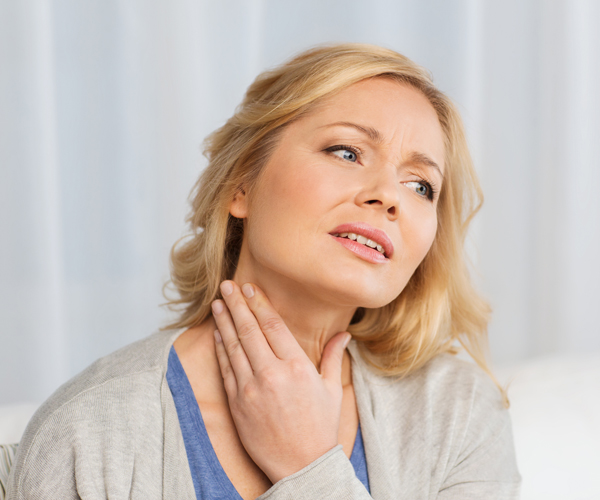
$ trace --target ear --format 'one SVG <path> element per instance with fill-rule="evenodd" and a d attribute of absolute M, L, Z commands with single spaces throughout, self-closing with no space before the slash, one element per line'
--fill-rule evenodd
<path fill-rule="evenodd" d="M 236 192 L 232 201 L 229 206 L 229 213 L 234 217 L 241 219 L 246 218 L 248 214 L 248 198 L 245 190 L 240 187 Z"/>

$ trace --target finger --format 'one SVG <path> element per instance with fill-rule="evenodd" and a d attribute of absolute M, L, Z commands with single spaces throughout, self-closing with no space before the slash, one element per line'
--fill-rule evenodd
<path fill-rule="evenodd" d="M 244 383 L 254 375 L 249 361 L 239 339 L 232 319 L 224 302 L 220 300 L 216 300 L 212 304 L 213 317 L 221 336 L 224 347 L 238 384 Z"/>
<path fill-rule="evenodd" d="M 215 349 L 221 374 L 224 382 L 225 389 L 229 398 L 233 398 L 237 396 L 237 383 L 233 369 L 230 362 L 219 331 L 215 330 L 214 334 L 215 338 Z"/>
<path fill-rule="evenodd" d="M 237 335 L 243 347 L 251 366 L 255 370 L 261 370 L 264 366 L 271 365 L 276 359 L 276 358 L 260 327 L 256 318 L 250 309 L 238 285 L 231 281 L 222 282 L 221 291 L 236 329 Z"/>
<path fill-rule="evenodd" d="M 295 338 L 262 290 L 258 286 L 248 283 L 243 285 L 243 290 L 249 309 L 256 318 L 260 327 L 273 351 L 276 356 L 281 359 L 289 359 L 305 354 Z"/>
<path fill-rule="evenodd" d="M 351 337 L 349 333 L 345 332 L 341 332 L 332 337 L 325 347 L 321 360 L 320 371 L 323 379 L 336 384 L 341 384 L 342 364 L 344 352 Z"/>

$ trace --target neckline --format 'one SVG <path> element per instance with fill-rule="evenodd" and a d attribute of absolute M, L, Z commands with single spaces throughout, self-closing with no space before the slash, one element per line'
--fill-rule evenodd
<path fill-rule="evenodd" d="M 208 456 L 208 464 L 222 491 L 229 498 L 234 491 L 236 496 L 235 500 L 244 500 L 231 481 L 224 469 L 215 451 L 207 431 L 201 411 L 186 373 L 182 365 L 173 344 L 169 351 L 167 374 L 169 376 L 169 370 L 173 365 L 174 376 L 179 379 L 182 385 L 177 396 L 184 400 L 186 406 L 181 411 L 187 411 L 187 417 L 194 427 L 195 433 L 204 451 Z M 362 441 L 361 425 L 359 420 L 357 431 L 352 451 L 349 459 L 353 464 L 360 457 L 356 456 L 361 452 L 358 447 L 359 439 Z M 192 476 L 196 492 L 200 490 L 195 473 Z M 187 451 L 189 446 L 183 441 Z M 179 414 L 180 410 L 176 404 L 176 408 Z M 170 382 L 171 392 L 173 389 Z"/>

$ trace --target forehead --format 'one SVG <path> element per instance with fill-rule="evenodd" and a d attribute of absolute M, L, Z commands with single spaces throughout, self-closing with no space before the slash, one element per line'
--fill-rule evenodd
<path fill-rule="evenodd" d="M 373 78 L 356 83 L 333 95 L 325 98 L 316 105 L 314 109 L 302 118 L 291 124 L 289 132 L 293 135 L 310 135 L 316 133 L 324 133 L 336 123 L 353 123 L 377 132 L 379 146 L 390 149 L 401 157 L 414 152 L 421 153 L 431 157 L 443 169 L 444 159 L 444 135 L 436 112 L 428 100 L 420 91 L 409 85 L 386 78 Z"/>

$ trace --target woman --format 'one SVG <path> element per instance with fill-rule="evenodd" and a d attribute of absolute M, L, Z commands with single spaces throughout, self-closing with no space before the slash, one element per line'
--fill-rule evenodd
<path fill-rule="evenodd" d="M 471 286 L 463 255 L 463 239 L 480 196 L 457 111 L 421 67 L 393 51 L 367 45 L 339 45 L 311 50 L 255 79 L 235 115 L 207 140 L 209 164 L 198 182 L 190 216 L 192 235 L 172 251 L 172 279 L 182 313 L 169 332 L 162 332 L 102 359 L 60 389 L 37 413 L 24 435 L 9 486 L 9 498 L 295 498 L 418 499 L 517 498 L 519 481 L 504 394 L 492 382 L 483 356 L 488 309 Z M 454 358 L 458 341 L 481 367 Z"/>

